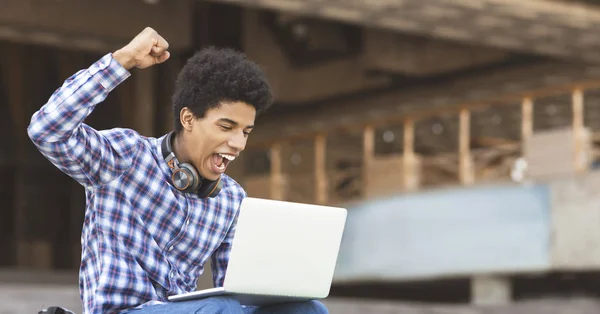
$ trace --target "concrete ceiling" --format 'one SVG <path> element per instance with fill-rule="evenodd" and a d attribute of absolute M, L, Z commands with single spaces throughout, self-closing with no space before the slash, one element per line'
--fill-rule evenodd
<path fill-rule="evenodd" d="M 274 10 L 284 13 L 315 17 L 415 34 L 485 45 L 504 49 L 593 62 L 600 62 L 600 7 L 569 1 L 529 0 L 388 0 L 210 0 L 214 2 L 235 4 L 250 7 Z"/>

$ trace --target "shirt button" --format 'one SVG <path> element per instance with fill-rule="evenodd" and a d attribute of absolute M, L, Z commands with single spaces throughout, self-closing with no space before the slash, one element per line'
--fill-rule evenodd
<path fill-rule="evenodd" d="M 169 249 L 169 251 L 172 251 L 174 248 L 174 246 L 171 246 Z"/>
<path fill-rule="evenodd" d="M 186 225 L 189 225 L 189 220 L 187 220 L 186 223 Z"/>

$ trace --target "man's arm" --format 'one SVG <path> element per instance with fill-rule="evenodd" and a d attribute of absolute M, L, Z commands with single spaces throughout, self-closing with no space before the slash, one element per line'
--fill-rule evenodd
<path fill-rule="evenodd" d="M 96 106 L 105 99 L 110 92 L 130 75 L 128 70 L 134 67 L 143 68 L 166 61 L 169 56 L 167 43 L 152 29 L 147 28 L 137 36 L 126 46 L 113 53 L 106 55 L 87 69 L 80 71 L 65 81 L 62 87 L 53 93 L 48 102 L 38 111 L 33 114 L 27 130 L 30 138 L 41 153 L 57 167 L 83 185 L 89 187 L 104 183 L 112 179 L 126 167 L 136 145 L 134 133 L 126 130 L 109 133 L 97 131 L 83 123 Z"/>
<path fill-rule="evenodd" d="M 129 76 L 129 72 L 113 59 L 112 54 L 108 54 L 86 69 L 80 71 L 65 81 L 61 88 L 54 92 L 47 103 L 38 111 L 33 114 L 27 130 L 30 138 L 39 151 L 54 165 L 84 186 L 89 187 L 102 183 L 103 179 L 108 180 L 121 170 L 123 165 L 122 158 L 126 157 L 126 152 L 131 149 L 132 145 L 128 145 L 131 139 L 124 138 L 120 145 L 113 151 L 110 141 L 99 132 L 82 123 L 86 117 L 92 112 L 96 105 L 104 100 L 109 92 Z"/>

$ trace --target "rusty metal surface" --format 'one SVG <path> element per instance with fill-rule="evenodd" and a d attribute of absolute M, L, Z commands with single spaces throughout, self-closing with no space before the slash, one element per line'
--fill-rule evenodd
<path fill-rule="evenodd" d="M 600 61 L 599 49 L 600 45 L 600 8 L 586 4 L 540 0 L 426 0 L 281 0 L 209 0 L 211 1 L 279 11 L 284 13 L 315 17 L 415 34 L 424 35 L 513 50 L 537 53 L 544 55 L 577 59 L 595 62 Z"/>

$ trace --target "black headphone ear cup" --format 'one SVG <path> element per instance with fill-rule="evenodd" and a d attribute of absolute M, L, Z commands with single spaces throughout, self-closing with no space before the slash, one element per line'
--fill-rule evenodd
<path fill-rule="evenodd" d="M 217 196 L 221 190 L 223 185 L 222 181 L 220 176 L 217 180 L 213 181 L 203 180 L 202 184 L 198 190 L 198 196 L 202 198 L 210 197 L 213 198 Z"/>
<path fill-rule="evenodd" d="M 174 186 L 179 190 L 185 192 L 191 192 L 195 191 L 198 186 L 200 182 L 198 175 L 194 168 L 189 164 L 183 163 L 179 165 L 179 169 L 175 170 L 172 175 L 172 181 Z"/>

